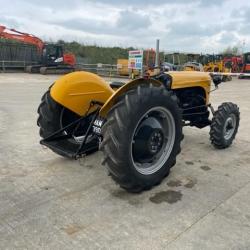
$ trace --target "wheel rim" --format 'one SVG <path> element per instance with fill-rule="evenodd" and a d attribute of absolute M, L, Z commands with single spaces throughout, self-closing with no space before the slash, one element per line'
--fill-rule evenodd
<path fill-rule="evenodd" d="M 236 116 L 234 114 L 230 114 L 230 116 L 226 119 L 223 130 L 224 138 L 225 140 L 229 140 L 232 136 L 234 133 L 236 126 Z"/>
<path fill-rule="evenodd" d="M 175 121 L 170 111 L 163 107 L 155 107 L 146 112 L 140 119 L 135 128 L 132 136 L 131 145 L 131 158 L 135 168 L 138 172 L 144 175 L 149 175 L 154 173 L 161 169 L 169 157 L 171 153 L 174 146 L 175 138 L 176 134 L 175 125 Z"/>
<path fill-rule="evenodd" d="M 72 122 L 80 118 L 74 114 L 75 113 L 70 112 L 63 107 L 63 108 L 60 115 L 60 128 L 62 128 L 66 126 Z M 76 135 L 72 135 L 72 138 L 68 139 L 72 142 L 77 144 L 81 144 L 85 138 L 85 135 Z M 71 134 L 73 132 L 70 130 L 64 130 L 63 133 L 65 135 Z M 84 134 L 84 131 L 86 131 L 86 128 L 82 128 L 82 129 L 81 133 Z M 89 135 L 86 142 L 88 142 L 91 135 Z M 64 118 L 65 114 L 66 114 L 66 118 L 65 120 L 65 116 Z M 80 126 L 79 128 L 81 128 Z M 74 128 L 73 129 L 74 131 Z"/>

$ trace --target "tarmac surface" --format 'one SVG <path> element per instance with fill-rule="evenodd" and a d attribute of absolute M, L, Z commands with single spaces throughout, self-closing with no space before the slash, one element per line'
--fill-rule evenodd
<path fill-rule="evenodd" d="M 182 151 L 172 172 L 159 186 L 141 194 L 130 194 L 120 188 L 111 179 L 101 164 L 102 154 L 98 152 L 78 161 L 74 161 L 62 158 L 39 144 L 39 135 L 36 123 L 38 106 L 42 95 L 58 76 L 28 75 L 30 74 L 0 74 L 0 249 L 142 249 L 250 249 L 250 97 L 250 80 L 235 80 L 222 84 L 219 90 L 212 93 L 211 101 L 216 108 L 222 102 L 231 101 L 240 105 L 241 119 L 238 135 L 232 146 L 225 150 L 215 150 L 209 142 L 209 129 L 184 128 L 185 137 L 182 146 Z"/>

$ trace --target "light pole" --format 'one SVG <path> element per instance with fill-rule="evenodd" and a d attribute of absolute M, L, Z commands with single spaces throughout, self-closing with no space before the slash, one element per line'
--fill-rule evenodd
<path fill-rule="evenodd" d="M 156 68 L 159 67 L 159 47 L 160 41 L 158 38 L 156 41 L 156 53 L 155 62 L 155 66 Z"/>

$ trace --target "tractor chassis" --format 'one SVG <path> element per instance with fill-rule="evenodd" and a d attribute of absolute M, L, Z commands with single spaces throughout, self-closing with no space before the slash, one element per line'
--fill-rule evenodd
<path fill-rule="evenodd" d="M 40 144 L 45 146 L 51 149 L 61 155 L 65 156 L 69 158 L 76 159 L 83 157 L 86 154 L 90 152 L 96 151 L 98 148 L 98 143 L 99 139 L 96 135 L 91 139 L 93 140 L 88 141 L 88 137 L 92 134 L 91 128 L 93 127 L 94 123 L 97 118 L 99 114 L 100 107 L 98 107 L 94 113 L 88 114 L 88 112 L 92 106 L 97 105 L 99 106 L 103 104 L 101 104 L 95 101 L 92 101 L 88 110 L 85 115 L 74 121 L 66 126 L 63 127 L 54 133 L 40 141 Z M 75 129 L 76 128 L 81 124 L 81 122 L 89 116 L 92 116 L 92 118 L 85 135 L 82 141 L 73 147 L 72 146 L 68 147 L 67 146 L 66 141 L 64 144 L 64 141 L 70 138 L 73 138 Z M 66 130 L 71 128 L 75 128 L 72 133 L 65 133 L 65 129 Z"/>
<path fill-rule="evenodd" d="M 102 140 L 101 132 L 101 127 L 104 122 L 98 117 L 100 109 L 103 104 L 95 101 L 91 101 L 90 106 L 88 110 L 85 115 L 74 121 L 66 126 L 63 127 L 54 133 L 40 141 L 40 144 L 45 146 L 56 152 L 61 155 L 74 159 L 78 159 L 82 157 L 91 152 L 98 150 L 100 141 Z M 192 112 L 193 109 L 202 108 L 209 108 L 212 114 L 214 114 L 214 109 L 211 104 L 206 105 L 201 105 L 184 109 L 181 109 L 183 114 L 183 126 L 194 126 L 198 128 L 203 128 L 211 125 L 211 120 L 208 119 L 207 115 L 208 111 L 200 112 Z M 73 140 L 75 129 L 70 133 L 65 133 L 65 130 L 73 128 L 77 128 L 81 122 L 85 119 L 90 116 L 91 114 L 92 118 L 85 135 L 82 141 L 74 146 L 69 147 L 63 142 L 72 137 Z M 190 118 L 201 117 L 203 114 L 206 118 L 200 121 L 199 123 L 185 120 L 186 117 Z M 94 113 L 88 114 L 91 107 L 95 105 L 99 106 Z M 92 134 L 93 136 L 92 140 L 88 141 L 88 137 Z"/>
<path fill-rule="evenodd" d="M 195 112 L 185 113 L 181 116 L 183 116 L 183 126 L 193 126 L 201 129 L 202 128 L 206 127 L 211 125 L 211 121 L 208 117 L 209 115 L 208 111 L 204 111 L 202 112 Z M 215 111 L 212 105 L 210 103 L 207 105 L 201 105 L 194 107 L 183 109 L 182 108 L 182 112 L 187 111 L 188 111 L 199 108 L 206 108 L 210 110 L 212 115 L 214 115 Z M 204 114 L 204 118 L 200 120 L 200 122 L 185 121 L 187 120 L 185 118 L 189 117 L 187 118 L 193 117 L 191 118 L 199 117 L 203 116 Z"/>

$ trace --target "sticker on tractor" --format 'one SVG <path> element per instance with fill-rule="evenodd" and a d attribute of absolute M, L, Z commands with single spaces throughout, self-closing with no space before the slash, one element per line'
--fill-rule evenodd
<path fill-rule="evenodd" d="M 94 122 L 93 128 L 93 132 L 96 134 L 100 135 L 101 133 L 101 128 L 103 124 L 104 121 L 100 119 L 96 119 Z"/>

